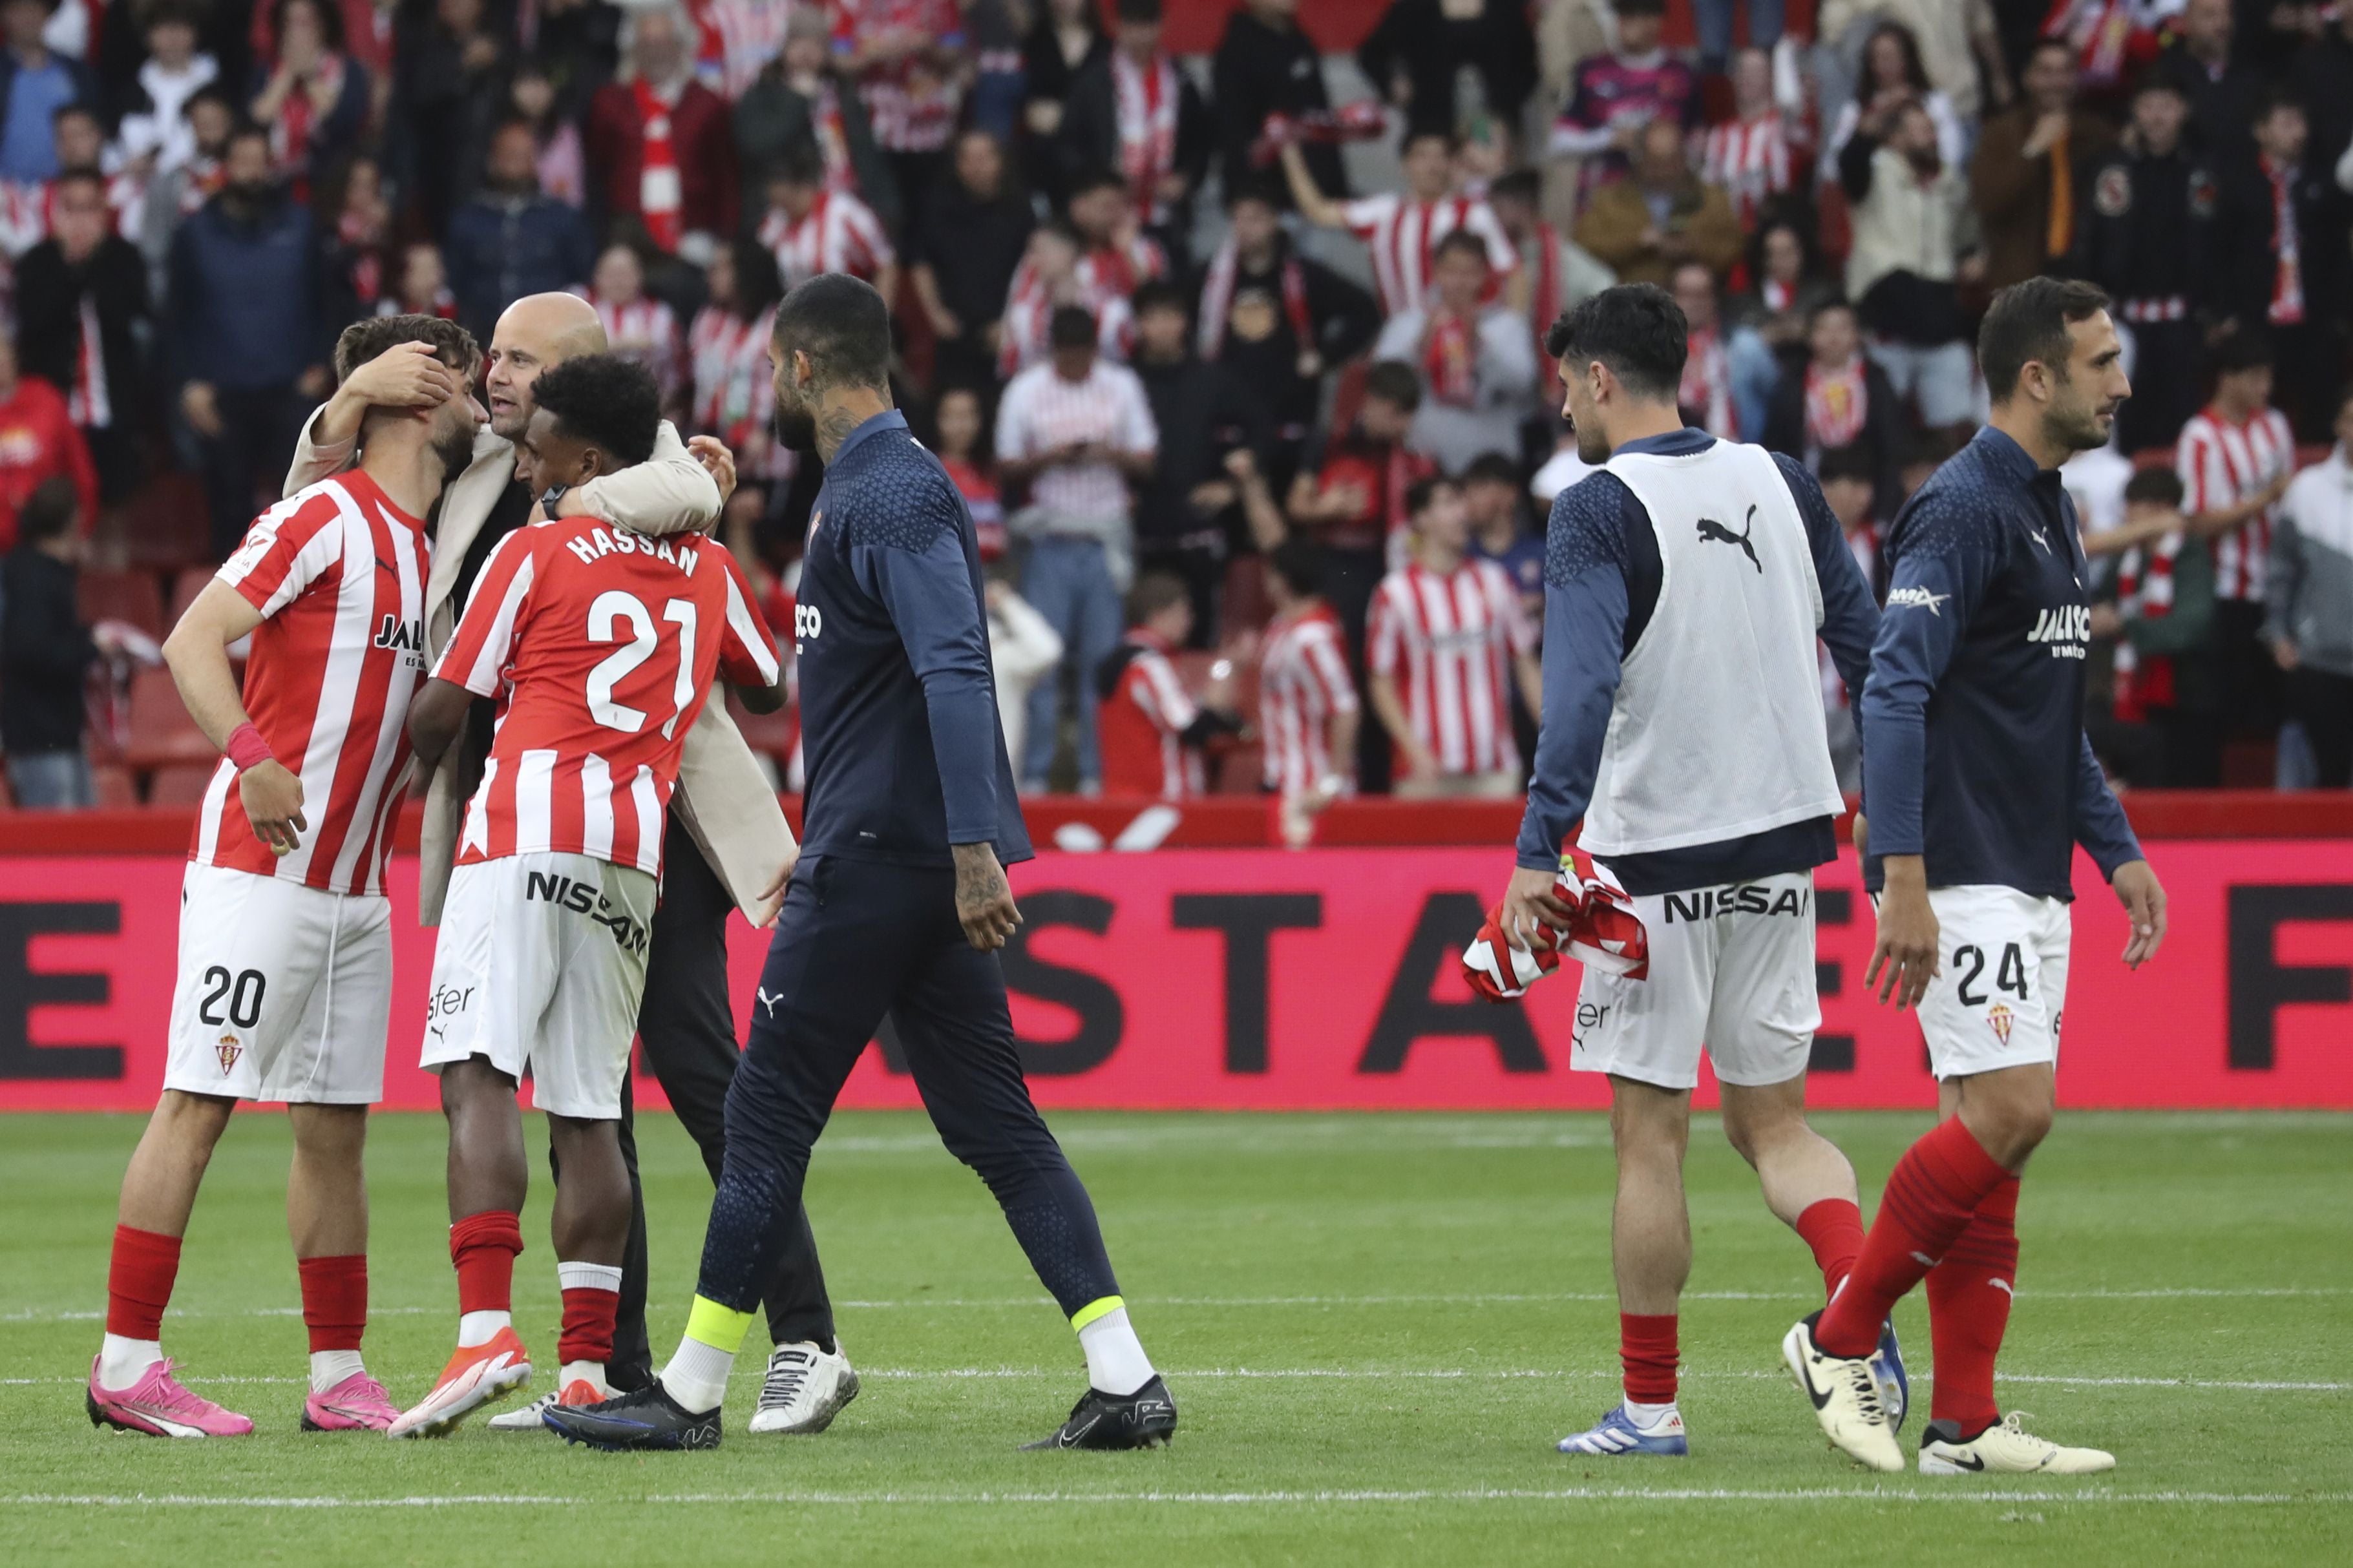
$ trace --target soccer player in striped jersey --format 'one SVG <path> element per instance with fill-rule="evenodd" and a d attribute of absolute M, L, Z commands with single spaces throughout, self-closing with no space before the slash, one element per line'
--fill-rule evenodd
<path fill-rule="evenodd" d="M 164 648 L 182 699 L 200 730 L 226 753 L 202 804 L 185 876 L 164 1091 L 124 1177 L 110 1272 L 105 1338 L 88 1383 L 87 1407 L 93 1424 L 158 1436 L 195 1437 L 250 1434 L 252 1422 L 186 1390 L 162 1352 L 159 1331 L 201 1176 L 238 1100 L 286 1103 L 295 1140 L 288 1206 L 311 1350 L 303 1430 L 385 1429 L 396 1411 L 358 1354 L 366 1318 L 366 1213 L 362 1159 L 367 1109 L 380 1095 L 393 963 L 384 868 L 410 763 L 404 722 L 422 674 L 427 517 L 448 478 L 465 466 L 484 412 L 468 391 L 480 355 L 464 330 L 431 317 L 366 320 L 344 331 L 334 351 L 339 378 L 400 342 L 425 342 L 460 379 L 436 406 L 370 410 L 362 424 L 360 466 L 301 491 L 264 513 L 174 629 Z M 240 693 L 227 648 L 248 636 L 252 646 Z"/>
<path fill-rule="evenodd" d="M 472 697 L 499 699 L 496 739 L 468 810 L 437 942 L 422 1066 L 438 1072 L 449 1127 L 448 1195 L 461 1309 L 458 1347 L 429 1394 L 391 1425 L 391 1436 L 445 1436 L 480 1405 L 529 1381 L 531 1362 L 512 1324 L 511 1279 L 528 1174 L 516 1089 L 528 1067 L 559 1165 L 552 1225 L 564 1303 L 559 1404 L 591 1405 L 611 1396 L 607 1376 L 632 1206 L 618 1135 L 623 1087 L 642 993 L 666 816 L 687 734 L 721 674 L 760 712 L 784 703 L 783 668 L 740 567 L 716 541 L 693 533 L 652 540 L 607 527 L 596 516 L 557 517 L 511 532 L 486 562 L 459 626 L 410 715 L 419 762 L 431 766 L 459 731 Z M 569 487 L 649 458 L 660 422 L 659 392 L 644 369 L 614 354 L 570 359 L 539 375 L 519 464 L 551 515 Z"/>

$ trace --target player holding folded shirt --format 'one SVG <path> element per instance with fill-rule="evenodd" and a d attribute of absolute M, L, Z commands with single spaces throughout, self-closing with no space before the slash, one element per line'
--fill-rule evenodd
<path fill-rule="evenodd" d="M 370 319 L 345 331 L 334 350 L 339 380 L 397 343 L 424 342 L 459 376 L 454 393 L 427 409 L 370 408 L 361 425 L 359 467 L 301 490 L 264 513 L 175 626 L 163 650 L 188 713 L 225 756 L 204 799 L 185 875 L 164 1090 L 124 1177 L 110 1272 L 105 1342 L 91 1368 L 86 1405 L 93 1423 L 151 1435 L 194 1437 L 250 1434 L 254 1424 L 183 1387 L 158 1342 L 188 1220 L 207 1161 L 238 1100 L 287 1103 L 295 1145 L 288 1206 L 311 1350 L 303 1430 L 385 1429 L 397 1412 L 358 1353 L 367 1316 L 366 1215 L 363 1158 L 367 1107 L 380 1097 L 392 973 L 390 915 L 383 872 L 410 766 L 404 721 L 423 673 L 424 588 L 430 561 L 425 522 L 448 479 L 465 467 L 484 413 L 468 391 L 480 356 L 468 332 L 431 317 Z M 227 646 L 250 635 L 241 697 Z"/>
<path fill-rule="evenodd" d="M 471 697 L 499 697 L 497 735 L 465 819 L 436 947 L 422 1066 L 438 1072 L 449 1128 L 448 1198 L 461 1311 L 458 1347 L 429 1394 L 391 1425 L 391 1436 L 445 1436 L 480 1405 L 527 1382 L 533 1368 L 511 1320 L 511 1285 L 528 1172 L 516 1091 L 526 1068 L 559 1164 L 551 1225 L 564 1302 L 557 1403 L 585 1405 L 611 1396 L 607 1375 L 631 1215 L 628 1179 L 618 1140 L 623 1087 L 639 1010 L 669 803 L 685 740 L 720 674 L 759 712 L 783 705 L 782 668 L 740 567 L 719 543 L 696 533 L 648 540 L 583 515 L 529 524 L 502 539 L 482 568 L 457 631 L 413 706 L 409 725 L 421 765 L 433 765 L 462 728 Z M 517 468 L 552 514 L 569 487 L 649 459 L 660 422 L 659 390 L 642 366 L 602 353 L 567 360 L 540 374 Z"/>
<path fill-rule="evenodd" d="M 989 1185 L 1018 1240 L 1079 1337 L 1091 1384 L 1067 1422 L 1037 1447 L 1130 1448 L 1166 1443 L 1176 1426 L 1176 1409 L 1128 1321 L 1090 1198 L 1033 1103 L 1023 1078 L 997 958 L 1020 921 L 1001 867 L 1030 856 L 996 709 L 975 528 L 953 482 L 889 401 L 889 310 L 870 285 L 839 274 L 800 283 L 779 307 L 772 352 L 779 440 L 823 458 L 827 475 L 812 512 L 795 618 L 807 766 L 806 836 L 763 973 L 748 1044 L 728 1095 L 728 1148 L 683 1342 L 654 1386 L 592 1408 L 550 1408 L 543 1421 L 565 1437 L 609 1449 L 717 1447 L 727 1376 L 802 1192 L 810 1153 L 845 1080 L 887 1014 L 942 1141 Z"/>
<path fill-rule="evenodd" d="M 1865 984 L 1919 1011 L 1944 1119 L 1898 1161 L 1845 1291 L 1787 1335 L 1782 1353 L 1832 1443 L 1862 1464 L 1890 1473 L 1903 1468 L 1902 1452 L 1859 1367 L 1878 1324 L 1902 1296 L 1926 1279 L 1936 1372 L 1931 1417 L 1918 1457 L 1922 1474 L 2098 1472 L 2114 1467 L 2109 1453 L 2052 1445 L 1999 1417 L 1993 1368 L 2012 1306 L 2020 1172 L 2050 1129 L 2068 965 L 2073 847 L 2080 843 L 2108 879 L 2134 928 L 2122 958 L 2134 968 L 2156 952 L 2165 932 L 2165 895 L 2105 780 L 2082 727 L 2089 611 L 2076 516 L 2056 470 L 2073 454 L 2104 446 L 2129 389 L 2105 296 L 2093 285 L 2037 277 L 2000 292 L 1981 326 L 1978 357 L 1993 404 L 1990 423 L 1927 481 L 1897 518 L 1887 542 L 1893 580 L 1862 700 L 1868 826 L 1865 880 L 1877 895 L 1877 941 Z"/>
<path fill-rule="evenodd" d="M 1805 1075 L 1820 1016 L 1816 987 L 1812 870 L 1835 858 L 1834 819 L 1844 807 L 1831 764 L 1816 661 L 1818 636 L 1852 684 L 1862 681 L 1877 612 L 1820 490 L 1798 463 L 1685 428 L 1676 401 L 1689 339 L 1684 315 L 1663 289 L 1639 284 L 1606 289 L 1563 315 L 1548 332 L 1583 461 L 1606 467 L 1556 498 L 1546 542 L 1543 724 L 1501 929 L 1523 950 L 1536 945 L 1535 927 L 1569 928 L 1572 912 L 1554 890 L 1567 837 L 1582 818 L 1581 846 L 1624 887 L 1647 936 L 1647 977 L 1586 967 L 1570 1066 L 1610 1075 L 1618 1171 L 1612 1251 L 1621 1320 L 1624 1401 L 1590 1429 L 1560 1441 L 1562 1453 L 1684 1456 L 1689 1446 L 1677 1399 L 1678 1304 L 1692 1255 L 1681 1168 L 1704 1041 L 1718 1083 L 1725 1136 L 1758 1173 L 1767 1206 L 1811 1247 L 1828 1294 L 1838 1291 L 1863 1242 L 1855 1177 L 1844 1156 L 1805 1122 Z M 1903 1369 L 1892 1330 L 1871 1324 L 1890 1397 L 1902 1398 Z"/>

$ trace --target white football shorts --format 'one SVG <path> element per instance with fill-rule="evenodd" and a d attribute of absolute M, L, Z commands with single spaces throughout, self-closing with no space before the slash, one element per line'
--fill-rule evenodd
<path fill-rule="evenodd" d="M 285 879 L 234 868 L 190 863 L 184 875 L 175 985 L 169 1024 L 165 1088 L 191 1093 L 274 1102 L 367 1105 L 380 1100 L 392 978 L 389 900 L 380 895 L 341 895 Z"/>
<path fill-rule="evenodd" d="M 451 874 L 435 953 L 421 1063 L 428 1071 L 479 1055 L 518 1081 L 530 1070 L 534 1108 L 557 1115 L 591 1120 L 617 1120 L 642 994 L 658 881 L 648 872 L 572 853 L 532 852 L 459 866 Z"/>
<path fill-rule="evenodd" d="M 1811 872 L 1793 872 L 1736 884 L 1631 899 L 1645 931 L 1650 956 L 1647 979 L 1635 980 L 1585 969 L 1572 1039 L 1571 1068 L 1612 1074 L 1672 1090 L 1695 1088 L 1703 1047 L 1720 1082 L 1748 1087 L 1778 1084 L 1805 1072 L 1820 1017 L 1817 992 L 1813 885 Z"/>
<path fill-rule="evenodd" d="M 1960 885 L 1929 889 L 1930 905 L 1938 921 L 1940 973 L 1917 1003 L 1933 1072 L 1939 1080 L 2034 1063 L 2056 1063 L 2071 947 L 2071 920 L 2068 903 L 1998 885 Z"/>

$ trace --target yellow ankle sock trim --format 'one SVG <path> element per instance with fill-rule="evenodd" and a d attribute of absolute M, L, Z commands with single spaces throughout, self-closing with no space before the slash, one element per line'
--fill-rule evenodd
<path fill-rule="evenodd" d="M 1114 1295 L 1098 1299 L 1087 1304 L 1070 1319 L 1074 1331 L 1081 1331 L 1113 1311 L 1124 1308 L 1124 1298 Z"/>
<path fill-rule="evenodd" d="M 738 1352 L 754 1315 L 752 1311 L 737 1311 L 698 1294 L 693 1300 L 685 1337 L 732 1355 Z"/>

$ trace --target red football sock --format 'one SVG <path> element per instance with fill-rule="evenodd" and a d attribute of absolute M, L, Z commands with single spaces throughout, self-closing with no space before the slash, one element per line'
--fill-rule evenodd
<path fill-rule="evenodd" d="M 559 1363 L 585 1362 L 604 1363 L 609 1360 L 617 1324 L 619 1299 L 617 1291 L 586 1287 L 568 1287 L 562 1289 L 563 1317 L 558 1346 Z"/>
<path fill-rule="evenodd" d="M 481 1310 L 512 1311 L 512 1275 L 515 1258 L 524 1249 L 517 1214 L 508 1211 L 492 1211 L 469 1215 L 450 1226 L 450 1251 L 459 1279 L 460 1313 Z"/>
<path fill-rule="evenodd" d="M 1995 1187 L 1926 1280 L 1935 1360 L 1931 1420 L 1956 1426 L 1963 1441 L 1974 1437 L 2000 1419 L 1994 1391 L 1995 1361 L 2010 1315 L 2018 1248 L 2014 1222 L 2020 1182 L 2014 1177 Z"/>
<path fill-rule="evenodd" d="M 1990 1157 L 1957 1116 L 1942 1122 L 1909 1148 L 1892 1172 L 1862 1253 L 1839 1296 L 1824 1310 L 1814 1331 L 1815 1343 L 1832 1356 L 1866 1357 L 1877 1345 L 1882 1325 L 1894 1305 L 1926 1276 L 1968 1225 L 1987 1195 L 2012 1175 Z"/>
<path fill-rule="evenodd" d="M 1826 1300 L 1834 1294 L 1852 1270 L 1864 1246 L 1865 1235 L 1858 1205 L 1850 1199 L 1822 1199 L 1802 1210 L 1794 1226 L 1802 1239 L 1808 1244 L 1823 1276 Z"/>
<path fill-rule="evenodd" d="M 311 1352 L 360 1350 L 367 1316 L 367 1260 L 364 1254 L 298 1259 L 304 1317 Z"/>
<path fill-rule="evenodd" d="M 1675 1402 L 1677 1393 L 1678 1321 L 1676 1314 L 1643 1315 L 1620 1312 L 1623 1390 L 1629 1402 L 1662 1405 Z"/>
<path fill-rule="evenodd" d="M 160 1341 L 160 1323 L 173 1290 L 182 1249 L 182 1238 L 118 1225 L 114 1232 L 110 1268 L 106 1332 L 123 1338 L 145 1342 Z"/>

